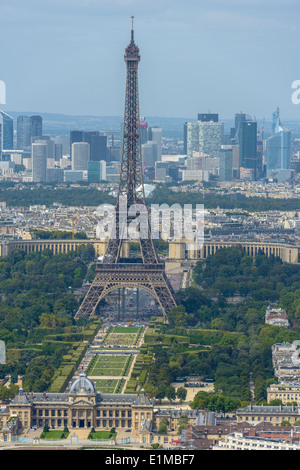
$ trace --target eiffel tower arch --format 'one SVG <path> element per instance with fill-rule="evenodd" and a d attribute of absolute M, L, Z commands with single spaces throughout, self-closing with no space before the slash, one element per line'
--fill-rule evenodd
<path fill-rule="evenodd" d="M 146 206 L 143 182 L 143 173 L 140 140 L 139 117 L 138 74 L 138 64 L 140 60 L 139 49 L 134 40 L 134 31 L 132 22 L 131 40 L 125 51 L 124 58 L 127 70 L 126 81 L 124 123 L 122 153 L 119 186 L 115 212 L 115 235 L 109 238 L 107 249 L 102 262 L 97 262 L 95 278 L 78 310 L 75 318 L 88 317 L 95 315 L 97 306 L 102 299 L 111 292 L 120 288 L 138 288 L 146 291 L 154 297 L 161 307 L 165 323 L 167 319 L 167 315 L 171 308 L 177 305 L 175 294 L 165 272 L 165 265 L 159 258 L 151 236 L 150 223 L 148 218 L 147 237 L 139 236 L 138 240 L 142 257 L 138 259 L 130 258 L 122 258 L 122 247 L 125 241 L 124 236 L 123 216 L 126 215 L 127 227 L 130 222 L 128 215 L 129 208 L 135 204 Z M 121 207 L 121 202 L 126 199 L 126 207 Z"/>

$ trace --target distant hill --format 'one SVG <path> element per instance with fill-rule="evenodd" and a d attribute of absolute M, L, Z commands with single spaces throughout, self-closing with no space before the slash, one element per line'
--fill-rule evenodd
<path fill-rule="evenodd" d="M 71 130 L 92 130 L 107 131 L 112 130 L 116 131 L 120 130 L 121 124 L 123 121 L 123 116 L 98 116 L 88 115 L 84 116 L 78 115 L 70 115 L 49 113 L 27 112 L 29 111 L 23 112 L 7 111 L 8 114 L 16 120 L 19 115 L 41 115 L 43 119 L 43 130 L 44 134 L 56 135 L 68 135 Z M 197 118 L 179 118 L 151 116 L 145 118 L 150 127 L 157 126 L 163 128 L 163 135 L 166 137 L 172 137 L 183 138 L 183 126 L 186 121 L 192 121 Z M 234 124 L 229 120 L 223 120 L 225 124 L 225 129 L 229 128 Z"/>

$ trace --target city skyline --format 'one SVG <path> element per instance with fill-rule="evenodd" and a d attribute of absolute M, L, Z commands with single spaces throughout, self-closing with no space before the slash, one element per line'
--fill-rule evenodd
<path fill-rule="evenodd" d="M 124 86 L 119 86 L 125 76 L 122 66 L 123 45 L 127 38 L 131 15 L 135 16 L 134 24 L 136 41 L 142 53 L 140 72 L 141 115 L 174 117 L 193 116 L 200 109 L 204 112 L 218 112 L 221 119 L 227 119 L 240 111 L 259 117 L 269 116 L 278 105 L 284 120 L 298 118 L 300 107 L 292 103 L 292 82 L 299 78 L 295 59 L 298 51 L 297 38 L 297 14 L 300 8 L 294 0 L 290 0 L 283 5 L 277 1 L 254 2 L 244 1 L 242 8 L 236 0 L 227 1 L 215 0 L 208 5 L 190 0 L 182 6 L 177 0 L 154 3 L 151 9 L 134 0 L 110 3 L 106 1 L 45 1 L 42 6 L 35 0 L 30 0 L 24 5 L 18 0 L 12 5 L 6 0 L 2 0 L 0 7 L 0 36 L 4 45 L 0 53 L 2 67 L 0 79 L 6 83 L 7 98 L 4 110 L 34 109 L 38 113 L 46 112 L 80 115 L 123 115 Z"/>

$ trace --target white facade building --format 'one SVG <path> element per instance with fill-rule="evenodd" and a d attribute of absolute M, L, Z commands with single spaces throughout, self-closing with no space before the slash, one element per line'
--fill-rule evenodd
<path fill-rule="evenodd" d="M 199 121 L 195 122 L 187 122 L 187 156 L 192 157 L 194 152 L 198 152 L 200 157 L 203 154 L 209 155 L 211 157 L 215 157 L 219 158 L 221 146 L 223 142 L 224 130 L 224 122 L 212 122 L 214 121 L 206 122 Z"/>
<path fill-rule="evenodd" d="M 37 142 L 32 144 L 32 182 L 46 182 L 47 159 L 47 144 L 42 142 Z"/>
<path fill-rule="evenodd" d="M 87 166 L 89 161 L 90 161 L 90 144 L 86 142 L 74 142 L 72 145 L 72 170 L 76 170 L 75 171 L 79 170 L 83 171 L 87 170 Z"/>

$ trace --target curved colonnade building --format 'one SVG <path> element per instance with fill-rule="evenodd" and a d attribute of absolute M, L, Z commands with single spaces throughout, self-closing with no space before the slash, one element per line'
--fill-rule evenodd
<path fill-rule="evenodd" d="M 197 260 L 204 259 L 208 256 L 214 254 L 218 249 L 233 246 L 241 246 L 246 253 L 251 256 L 255 256 L 259 253 L 263 253 L 268 256 L 274 255 L 281 258 L 283 262 L 295 264 L 300 263 L 300 246 L 284 243 L 246 242 L 233 242 L 205 241 L 201 248 L 194 248 L 191 246 L 188 250 L 188 243 L 184 240 L 169 242 L 169 254 L 167 259 L 171 261 Z M 96 239 L 89 239 L 85 240 L 19 240 L 3 241 L 0 247 L 0 256 L 9 256 L 14 249 L 19 249 L 23 250 L 27 253 L 42 251 L 49 248 L 54 254 L 65 253 L 76 250 L 79 245 L 92 245 L 95 250 L 95 254 L 97 258 L 102 257 L 105 253 L 107 245 L 107 241 Z M 128 244 L 124 243 L 123 252 L 123 257 L 128 256 Z"/>

